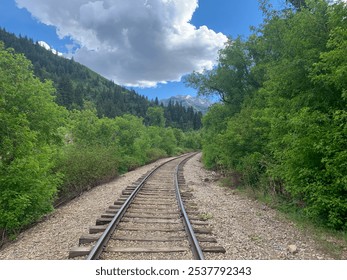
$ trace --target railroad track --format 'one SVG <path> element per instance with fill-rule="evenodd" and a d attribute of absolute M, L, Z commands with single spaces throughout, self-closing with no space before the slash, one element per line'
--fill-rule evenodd
<path fill-rule="evenodd" d="M 216 245 L 216 239 L 212 237 L 212 231 L 209 225 L 199 213 L 197 206 L 192 201 L 193 196 L 185 182 L 183 175 L 183 164 L 196 154 L 189 154 L 168 161 L 138 179 L 135 183 L 123 190 L 122 196 L 109 207 L 89 230 L 89 234 L 82 236 L 79 241 L 79 246 L 71 249 L 69 253 L 69 258 L 78 258 L 85 257 L 89 260 L 96 259 L 177 259 L 204 259 L 204 252 L 212 252 L 221 253 L 225 252 L 224 248 Z"/>

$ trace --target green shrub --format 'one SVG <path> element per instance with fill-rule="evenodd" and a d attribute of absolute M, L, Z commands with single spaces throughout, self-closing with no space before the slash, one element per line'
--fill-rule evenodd
<path fill-rule="evenodd" d="M 56 193 L 57 187 L 59 183 L 59 177 L 51 173 L 50 168 L 49 158 L 42 154 L 40 158 L 36 156 L 30 156 L 12 161 L 10 165 L 0 171 L 0 187 L 1 191 L 0 198 L 0 228 L 10 231 L 17 230 L 35 221 L 45 214 L 52 210 L 52 203 Z"/>
<path fill-rule="evenodd" d="M 69 145 L 63 150 L 58 160 L 55 168 L 57 172 L 63 174 L 63 178 L 62 183 L 59 189 L 59 198 L 70 197 L 81 193 L 91 187 L 108 180 L 117 176 L 119 167 L 119 161 L 115 151 L 109 148 L 101 146 L 87 146 Z"/>
<path fill-rule="evenodd" d="M 167 156 L 166 152 L 158 148 L 151 148 L 146 151 L 146 157 L 150 163 L 160 158 L 163 158 Z"/>

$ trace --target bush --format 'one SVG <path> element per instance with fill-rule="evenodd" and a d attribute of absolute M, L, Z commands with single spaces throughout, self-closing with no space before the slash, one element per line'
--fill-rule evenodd
<path fill-rule="evenodd" d="M 45 214 L 53 210 L 52 203 L 56 193 L 59 177 L 50 172 L 51 165 L 47 156 L 42 154 L 40 159 L 35 156 L 27 156 L 23 158 L 13 160 L 7 168 L 0 171 L 0 187 L 1 191 L 0 198 L 0 228 L 12 232 L 35 221 Z"/>
<path fill-rule="evenodd" d="M 158 148 L 151 148 L 146 151 L 146 157 L 150 163 L 160 158 L 163 158 L 167 156 L 166 152 Z"/>
<path fill-rule="evenodd" d="M 63 174 L 62 184 L 59 189 L 59 199 L 61 199 L 79 194 L 91 187 L 96 185 L 104 181 L 110 180 L 118 175 L 119 161 L 114 151 L 109 148 L 101 146 L 84 146 L 73 145 L 65 147 L 56 163 L 56 171 Z"/>

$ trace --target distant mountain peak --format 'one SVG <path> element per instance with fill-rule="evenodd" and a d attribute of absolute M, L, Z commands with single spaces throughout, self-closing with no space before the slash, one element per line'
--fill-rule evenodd
<path fill-rule="evenodd" d="M 214 103 L 209 100 L 205 98 L 190 96 L 192 95 L 177 95 L 169 98 L 160 100 L 166 107 L 170 101 L 174 103 L 178 102 L 180 104 L 185 107 L 193 107 L 194 110 L 198 112 L 202 112 L 204 115 L 208 110 L 208 108 Z"/>
<path fill-rule="evenodd" d="M 50 45 L 43 41 L 38 41 L 37 43 L 42 47 L 49 51 L 50 51 L 54 54 L 58 55 L 59 56 L 63 56 L 63 54 L 50 47 Z"/>

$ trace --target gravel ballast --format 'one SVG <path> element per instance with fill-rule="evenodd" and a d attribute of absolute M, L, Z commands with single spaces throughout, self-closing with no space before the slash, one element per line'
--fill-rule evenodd
<path fill-rule="evenodd" d="M 226 250 L 226 254 L 205 253 L 205 259 L 237 259 L 241 260 L 248 259 L 332 259 L 332 257 L 324 253 L 318 244 L 275 210 L 269 208 L 259 202 L 255 201 L 219 186 L 215 179 L 214 173 L 204 169 L 201 162 L 201 154 L 197 154 L 185 164 L 184 172 L 186 183 L 193 191 L 195 201 L 198 205 L 199 211 L 209 217 L 208 221 L 212 227 L 214 235 L 218 241 L 218 245 L 223 246 Z M 95 224 L 95 220 L 120 196 L 122 191 L 144 174 L 168 159 L 163 159 L 125 174 L 113 181 L 94 188 L 48 215 L 39 223 L 19 235 L 16 240 L 5 245 L 0 251 L 0 259 L 5 260 L 19 259 L 26 260 L 33 259 L 50 260 L 54 259 L 58 260 L 67 259 L 70 248 L 76 246 L 81 235 L 88 233 L 89 227 Z"/>
<path fill-rule="evenodd" d="M 261 203 L 250 199 L 225 188 L 220 187 L 219 183 L 215 181 L 215 173 L 204 169 L 201 160 L 201 154 L 198 154 L 184 166 L 184 174 L 187 184 L 193 191 L 195 200 L 201 212 L 208 216 L 212 217 L 209 221 L 213 228 L 213 232 L 218 240 L 219 245 L 223 246 L 226 250 L 226 254 L 205 254 L 205 259 L 243 260 L 247 259 L 252 260 L 279 260 L 283 259 L 310 260 L 332 259 L 332 257 L 322 252 L 319 245 L 315 243 L 312 237 L 308 236 L 296 227 L 293 222 L 287 220 L 277 211 L 268 207 Z"/>

